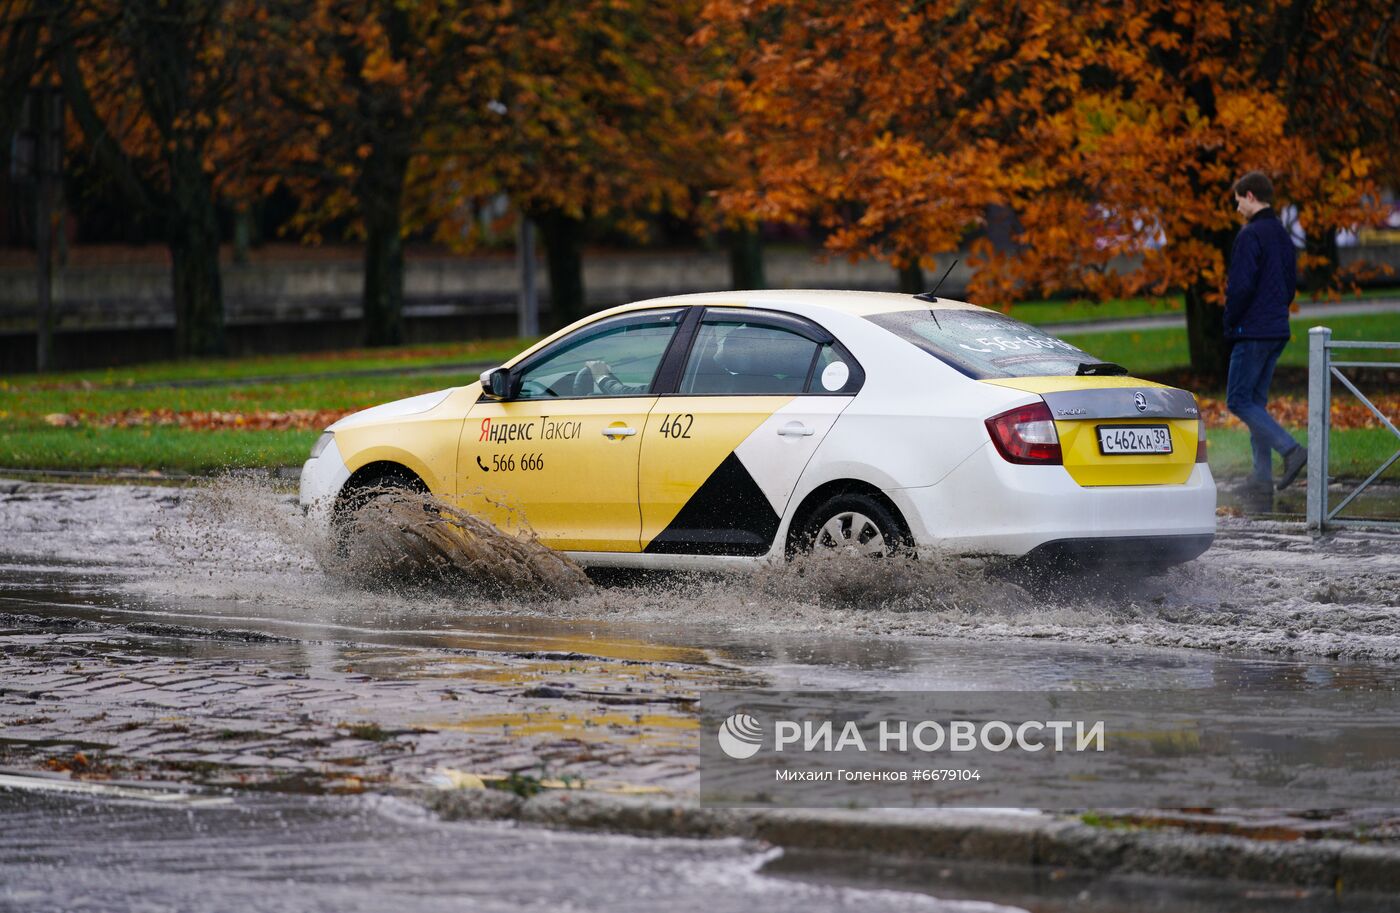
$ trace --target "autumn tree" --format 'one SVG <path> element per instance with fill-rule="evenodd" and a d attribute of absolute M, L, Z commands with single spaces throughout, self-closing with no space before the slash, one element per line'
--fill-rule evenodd
<path fill-rule="evenodd" d="M 31 0 L 0 0 L 0 165 L 7 174 L 10 166 L 11 137 L 18 128 L 25 97 L 39 76 L 39 54 L 43 17 L 34 10 Z"/>
<path fill-rule="evenodd" d="M 1065 0 L 1030 3 L 901 2 L 869 0 L 834 7 L 814 0 L 714 0 L 706 14 L 718 25 L 767 18 L 775 32 L 773 39 L 735 47 L 736 58 L 762 75 L 740 91 L 746 130 L 761 163 L 755 179 L 726 193 L 727 206 L 774 220 L 818 216 L 830 231 L 829 247 L 908 268 L 930 251 L 954 249 L 981 229 L 990 203 L 1014 210 L 1019 228 L 1016 251 L 995 251 L 985 238 L 974 242 L 973 296 L 992 304 L 1031 294 L 1068 292 L 1095 297 L 1185 290 L 1193 367 L 1214 376 L 1224 369 L 1220 297 L 1236 223 L 1228 188 L 1239 173 L 1258 167 L 1274 174 L 1283 190 L 1320 227 L 1357 219 L 1368 192 L 1368 153 L 1349 130 L 1291 132 L 1288 104 L 1271 74 L 1296 72 L 1304 49 L 1274 24 L 1289 13 L 1281 2 L 1163 2 L 1144 0 L 1111 5 Z M 1360 106 L 1346 119 L 1353 131 L 1368 113 Z"/>
<path fill-rule="evenodd" d="M 1308 285 L 1316 292 L 1334 287 L 1343 277 L 1338 275 L 1337 229 L 1347 226 L 1352 182 L 1374 176 L 1393 185 L 1400 184 L 1400 144 L 1395 143 L 1395 126 L 1400 120 L 1400 6 L 1383 0 L 1339 0 L 1324 3 L 1313 0 L 1295 0 L 1281 5 L 1275 19 L 1252 23 L 1261 51 L 1260 74 L 1281 99 L 1287 115 L 1287 133 L 1302 137 L 1318 155 L 1322 168 L 1311 176 L 1297 176 L 1294 194 L 1301 202 L 1300 217 L 1306 230 Z"/>
<path fill-rule="evenodd" d="M 1139 0 L 1122 8 L 1083 10 L 1076 18 L 1085 40 L 1085 84 L 1072 106 L 1040 120 L 1028 134 L 1027 164 L 1046 176 L 1045 185 L 1018 207 L 1027 245 L 1020 257 L 987 259 L 983 273 L 1005 297 L 1010 281 L 1048 291 L 1068 290 L 1098 298 L 1184 290 L 1192 369 L 1208 379 L 1223 379 L 1229 355 L 1222 329 L 1224 282 L 1232 243 L 1239 226 L 1230 187 L 1241 173 L 1258 168 L 1273 175 L 1283 201 L 1296 204 L 1318 230 L 1364 218 L 1367 195 L 1373 194 L 1364 153 L 1353 140 L 1334 137 L 1328 142 L 1289 129 L 1291 117 L 1276 74 L 1296 65 L 1301 48 L 1278 22 L 1288 16 L 1282 4 Z"/>
<path fill-rule="evenodd" d="M 411 217 L 426 196 L 463 191 L 435 183 L 436 165 L 429 153 L 430 139 L 450 122 L 469 134 L 495 92 L 508 6 L 441 0 L 279 0 L 267 6 L 277 24 L 262 52 L 264 70 L 277 74 L 259 112 L 249 112 L 277 126 L 283 138 L 277 168 L 268 174 L 268 183 L 282 179 L 304 201 L 295 226 L 314 239 L 328 222 L 346 218 L 365 243 L 363 289 L 364 341 L 370 345 L 393 345 L 403 340 L 404 238 L 411 229 L 424 227 Z"/>
<path fill-rule="evenodd" d="M 457 148 L 485 150 L 484 156 L 456 155 L 440 178 L 453 184 L 485 164 L 493 179 L 540 229 L 547 259 L 552 305 L 557 322 L 569 322 L 585 312 L 581 248 L 586 220 L 604 215 L 637 235 L 645 234 L 643 216 L 664 211 L 686 214 L 693 205 L 691 186 L 716 148 L 707 111 L 708 99 L 699 92 L 695 58 L 686 41 L 695 26 L 698 2 L 652 3 L 645 0 L 536 0 L 513 5 L 515 25 L 503 55 L 508 69 L 501 90 L 491 107 L 492 119 L 472 127 L 475 136 L 460 136 Z"/>
<path fill-rule="evenodd" d="M 692 77 L 705 102 L 696 121 L 700 126 L 695 147 L 700 161 L 687 173 L 698 204 L 694 216 L 696 223 L 719 236 L 728 253 L 732 289 L 759 289 L 767 287 L 760 220 L 753 214 L 723 203 L 721 196 L 731 188 L 752 185 L 757 172 L 756 151 L 738 109 L 759 76 L 734 49 L 751 46 L 767 38 L 771 25 L 760 17 L 751 21 L 732 18 L 718 20 L 701 17 L 699 26 L 686 41 L 695 65 Z"/>
<path fill-rule="evenodd" d="M 583 311 L 581 238 L 588 217 L 607 215 L 640 232 L 636 214 L 690 206 L 686 169 L 678 161 L 697 161 L 686 117 L 683 48 L 688 23 L 686 5 L 655 5 L 638 1 L 565 3 L 554 0 L 482 6 L 443 0 L 289 0 L 273 8 L 286 30 L 268 45 L 272 68 L 282 75 L 272 95 L 288 141 L 283 177 L 308 203 L 299 220 L 309 233 L 332 219 L 350 216 L 366 242 L 364 300 L 367 343 L 384 344 L 402 339 L 403 236 L 416 229 L 460 247 L 469 242 L 461 225 L 473 199 L 503 191 L 542 232 L 555 317 L 566 322 Z"/>
<path fill-rule="evenodd" d="M 158 216 L 171 254 L 176 350 L 181 356 L 223 353 L 225 343 L 216 204 L 224 165 L 251 156 L 257 142 L 228 123 L 228 101 L 233 97 L 258 15 L 256 4 L 183 0 L 73 0 L 36 4 L 48 42 L 44 53 L 61 76 L 64 93 L 87 154 L 95 158 L 133 208 Z"/>
<path fill-rule="evenodd" d="M 798 222 L 814 218 L 829 231 L 828 246 L 843 253 L 887 260 L 912 284 L 930 252 L 956 249 L 966 234 L 981 224 L 988 205 L 1019 197 L 1039 180 L 1018 167 L 1016 139 L 1026 123 L 1048 105 L 1064 106 L 1078 87 L 1075 35 L 1054 3 L 902 3 L 874 0 L 835 5 L 812 0 L 718 0 L 707 7 L 707 40 L 729 46 L 734 62 L 726 89 L 738 105 L 739 123 L 728 135 L 735 148 L 752 155 L 757 166 L 721 196 L 726 209 L 765 221 Z"/>

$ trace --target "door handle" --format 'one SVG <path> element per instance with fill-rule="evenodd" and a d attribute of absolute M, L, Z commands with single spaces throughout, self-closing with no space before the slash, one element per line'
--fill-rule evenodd
<path fill-rule="evenodd" d="M 633 436 L 637 433 L 636 429 L 629 427 L 605 427 L 601 433 L 606 437 L 628 437 Z"/>
<path fill-rule="evenodd" d="M 777 429 L 778 434 L 783 436 L 802 437 L 811 436 L 815 433 L 814 429 L 808 427 L 797 422 L 791 422 Z"/>

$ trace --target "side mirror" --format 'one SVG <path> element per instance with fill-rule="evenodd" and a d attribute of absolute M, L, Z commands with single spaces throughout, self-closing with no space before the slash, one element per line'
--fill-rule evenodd
<path fill-rule="evenodd" d="M 483 393 L 492 399 L 503 400 L 509 398 L 510 372 L 502 368 L 495 368 L 481 374 L 480 379 Z"/>

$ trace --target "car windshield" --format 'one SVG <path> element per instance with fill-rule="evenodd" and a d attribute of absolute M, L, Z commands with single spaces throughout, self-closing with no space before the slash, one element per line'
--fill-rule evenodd
<path fill-rule="evenodd" d="M 1001 314 L 984 310 L 940 309 L 936 311 L 908 310 L 869 315 L 868 319 L 936 357 L 970 377 L 981 379 L 1039 376 L 1075 375 L 1082 364 L 1098 363 L 1099 359 L 1068 343 L 1030 325 Z"/>

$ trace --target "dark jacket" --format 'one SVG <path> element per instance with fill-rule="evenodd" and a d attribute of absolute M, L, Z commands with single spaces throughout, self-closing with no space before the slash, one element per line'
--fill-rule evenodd
<path fill-rule="evenodd" d="M 1260 339 L 1289 339 L 1289 308 L 1296 293 L 1296 252 L 1289 233 L 1280 222 L 1272 208 L 1266 208 L 1253 215 L 1241 230 L 1234 244 L 1228 274 L 1224 329 L 1227 340 Z"/>

